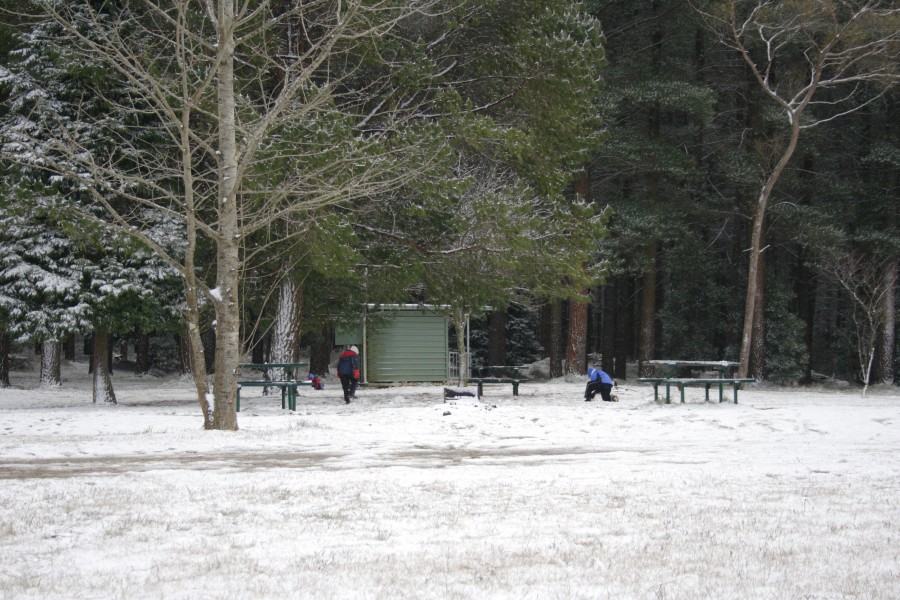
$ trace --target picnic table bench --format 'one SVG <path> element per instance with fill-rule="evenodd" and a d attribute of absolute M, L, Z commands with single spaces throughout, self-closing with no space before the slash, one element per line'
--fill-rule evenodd
<path fill-rule="evenodd" d="M 475 377 L 469 380 L 477 385 L 477 394 L 479 398 L 483 396 L 483 388 L 484 384 L 512 384 L 513 396 L 518 396 L 519 388 L 520 384 L 528 381 L 528 379 L 520 376 L 519 371 L 526 367 L 520 366 L 503 365 L 499 366 L 481 366 L 473 367 L 473 370 L 483 373 L 486 371 L 492 373 L 498 373 L 498 375 Z M 512 376 L 503 376 L 507 373 L 512 373 Z"/>
<path fill-rule="evenodd" d="M 710 400 L 709 395 L 710 387 L 718 386 L 720 403 L 724 401 L 723 390 L 726 385 L 733 386 L 734 404 L 738 404 L 738 390 L 742 384 L 756 381 L 751 378 L 678 378 L 654 377 L 652 378 L 639 378 L 637 382 L 652 384 L 654 388 L 654 400 L 659 401 L 659 385 L 666 385 L 666 404 L 671 403 L 670 389 L 673 385 L 680 391 L 681 403 L 685 402 L 684 388 L 690 386 L 704 386 L 706 395 L 706 402 Z"/>
<path fill-rule="evenodd" d="M 300 367 L 309 366 L 305 361 L 296 363 L 243 363 L 238 366 L 243 369 L 254 369 L 263 371 L 263 379 L 238 379 L 236 405 L 236 412 L 240 412 L 241 391 L 242 387 L 279 387 L 281 392 L 282 409 L 288 408 L 293 411 L 296 407 L 297 389 L 302 386 L 311 386 L 312 382 L 307 379 L 299 379 Z M 269 369 L 283 369 L 285 373 L 285 378 L 278 380 L 265 380 Z"/>
<path fill-rule="evenodd" d="M 658 377 L 643 377 L 638 379 L 638 383 L 646 383 L 654 385 L 654 400 L 659 401 L 659 385 L 666 385 L 666 404 L 671 403 L 670 387 L 674 386 L 680 391 L 681 403 L 685 403 L 684 388 L 690 386 L 701 386 L 705 388 L 706 401 L 709 401 L 709 391 L 712 386 L 717 386 L 719 391 L 719 403 L 723 402 L 724 396 L 724 386 L 729 385 L 733 387 L 734 403 L 738 404 L 738 391 L 742 384 L 755 382 L 753 378 L 735 378 L 730 375 L 740 363 L 728 361 L 675 360 L 660 359 L 647 361 L 643 363 L 663 370 L 663 375 Z M 715 378 L 695 377 L 677 377 L 678 369 L 686 369 L 695 370 L 700 369 L 717 371 L 719 376 Z"/>

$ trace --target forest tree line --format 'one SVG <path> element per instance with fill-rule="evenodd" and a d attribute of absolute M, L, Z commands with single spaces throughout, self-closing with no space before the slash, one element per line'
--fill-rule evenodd
<path fill-rule="evenodd" d="M 156 331 L 177 333 L 207 428 L 234 429 L 235 365 L 246 354 L 274 362 L 293 362 L 306 347 L 317 371 L 324 371 L 336 320 L 353 318 L 366 303 L 422 302 L 446 308 L 461 348 L 467 315 L 484 315 L 481 360 L 494 365 L 550 357 L 550 374 L 582 373 L 590 355 L 622 379 L 626 362 L 663 358 L 737 360 L 760 381 L 809 382 L 817 374 L 893 384 L 897 370 L 897 93 L 898 13 L 889 2 L 750 2 L 504 0 L 169 2 L 10 0 L 0 38 L 0 132 L 5 168 L 0 184 L 0 379 L 8 384 L 9 349 L 15 340 L 41 345 L 49 382 L 63 341 L 76 332 L 93 332 L 96 402 L 115 402 L 105 365 L 111 336 L 145 338 Z"/>

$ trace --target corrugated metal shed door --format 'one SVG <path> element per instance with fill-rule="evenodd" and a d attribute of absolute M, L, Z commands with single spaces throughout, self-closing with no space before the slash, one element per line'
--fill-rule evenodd
<path fill-rule="evenodd" d="M 399 310 L 393 311 L 393 318 L 377 323 L 369 323 L 367 336 L 368 362 L 368 382 L 442 382 L 448 379 L 448 318 L 421 310 Z"/>

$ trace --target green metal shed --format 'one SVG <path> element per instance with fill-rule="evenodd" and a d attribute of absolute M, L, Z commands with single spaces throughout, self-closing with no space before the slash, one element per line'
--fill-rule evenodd
<path fill-rule="evenodd" d="M 426 305 L 382 305 L 368 307 L 360 324 L 336 328 L 335 344 L 344 346 L 357 345 L 361 351 L 361 361 L 363 368 L 363 380 L 373 383 L 412 382 L 443 382 L 449 380 L 449 349 L 448 318 Z"/>

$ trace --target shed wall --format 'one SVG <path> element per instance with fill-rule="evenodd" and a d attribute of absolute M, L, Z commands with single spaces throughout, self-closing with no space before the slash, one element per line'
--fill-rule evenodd
<path fill-rule="evenodd" d="M 448 379 L 448 325 L 446 317 L 420 310 L 401 310 L 392 313 L 392 318 L 379 322 L 369 322 L 366 345 L 368 353 L 367 362 L 367 380 L 371 382 L 442 382 Z"/>

